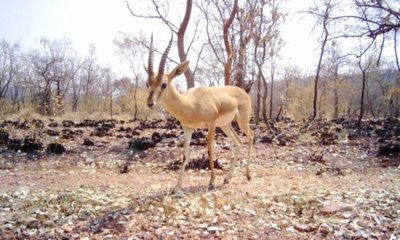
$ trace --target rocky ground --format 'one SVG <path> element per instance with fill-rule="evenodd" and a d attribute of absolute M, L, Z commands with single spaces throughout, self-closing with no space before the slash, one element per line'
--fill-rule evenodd
<path fill-rule="evenodd" d="M 244 161 L 239 162 L 230 185 L 222 185 L 233 151 L 231 144 L 222 133 L 217 133 L 215 149 L 217 173 L 216 189 L 208 190 L 209 173 L 205 144 L 206 131 L 195 131 L 192 142 L 192 159 L 186 172 L 183 192 L 177 195 L 170 194 L 176 181 L 181 160 L 181 128 L 174 120 L 128 121 L 85 120 L 81 122 L 45 120 L 0 122 L 0 239 L 7 239 L 196 239 L 398 239 L 400 235 L 400 122 L 396 119 L 367 121 L 358 129 L 354 120 L 339 119 L 312 122 L 298 121 L 272 122 L 258 126 L 251 124 L 256 137 L 252 163 L 252 181 L 246 181 Z M 241 135 L 244 145 L 241 149 L 241 160 L 245 159 L 247 147 L 246 138 Z"/>

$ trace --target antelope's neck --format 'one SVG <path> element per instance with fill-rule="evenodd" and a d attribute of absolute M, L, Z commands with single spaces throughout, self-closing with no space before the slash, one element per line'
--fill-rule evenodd
<path fill-rule="evenodd" d="M 166 90 L 166 91 L 162 101 L 161 104 L 169 113 L 180 121 L 185 118 L 186 113 L 191 110 L 192 106 L 192 105 L 189 100 L 185 95 L 181 94 L 171 85 L 170 84 Z"/>

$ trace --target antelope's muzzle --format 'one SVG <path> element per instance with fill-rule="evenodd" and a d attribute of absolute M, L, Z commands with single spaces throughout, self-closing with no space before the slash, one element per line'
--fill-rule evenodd
<path fill-rule="evenodd" d="M 154 102 L 153 97 L 154 93 L 152 90 L 149 94 L 147 101 L 147 105 L 150 109 L 151 108 L 154 106 Z"/>

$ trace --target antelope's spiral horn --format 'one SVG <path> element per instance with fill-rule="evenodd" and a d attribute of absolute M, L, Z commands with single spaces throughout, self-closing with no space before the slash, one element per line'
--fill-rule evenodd
<path fill-rule="evenodd" d="M 148 66 L 148 72 L 149 76 L 153 76 L 154 75 L 153 64 L 154 60 L 154 56 L 153 39 L 153 33 L 151 36 L 149 51 Z"/>
<path fill-rule="evenodd" d="M 173 35 L 172 34 L 171 39 L 161 58 L 158 73 L 158 81 L 160 82 L 162 77 L 164 73 L 165 66 L 168 55 L 171 48 L 173 39 Z"/>

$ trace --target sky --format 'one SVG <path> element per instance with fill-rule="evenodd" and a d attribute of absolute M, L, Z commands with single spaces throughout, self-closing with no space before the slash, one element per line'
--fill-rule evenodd
<path fill-rule="evenodd" d="M 72 41 L 73 48 L 83 55 L 87 53 L 91 43 L 95 46 L 97 59 L 101 65 L 112 67 L 119 75 L 126 74 L 126 68 L 121 67 L 121 60 L 117 55 L 113 40 L 123 33 L 133 35 L 141 31 L 147 34 L 154 33 L 160 35 L 157 31 L 162 24 L 154 21 L 146 21 L 131 16 L 127 8 L 124 0 L 5 0 L 0 0 L 0 38 L 10 43 L 19 42 L 23 50 L 28 50 L 37 47 L 40 39 L 44 37 L 52 40 L 65 38 Z M 306 9 L 310 1 L 287 0 L 288 11 L 292 13 L 281 30 L 286 43 L 282 53 L 282 61 L 297 65 L 305 71 L 313 70 L 316 60 L 317 43 L 310 33 L 313 23 L 310 19 L 294 13 L 300 10 Z M 140 12 L 142 7 L 142 0 L 130 0 L 131 7 Z M 184 0 L 179 0 L 175 2 L 184 4 Z"/>

